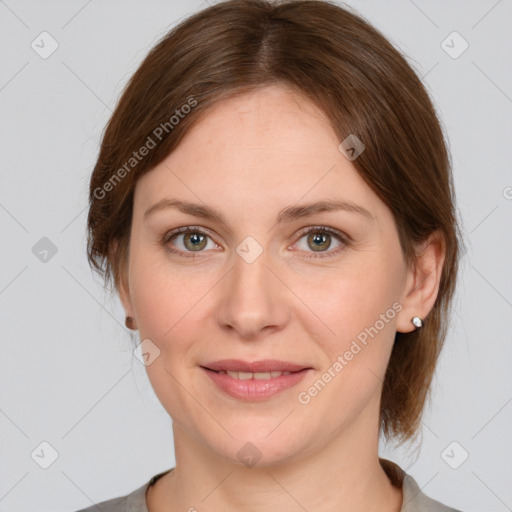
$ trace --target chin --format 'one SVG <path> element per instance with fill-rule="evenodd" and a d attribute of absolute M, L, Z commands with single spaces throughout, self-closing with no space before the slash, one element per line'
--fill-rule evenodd
<path fill-rule="evenodd" d="M 296 431 L 294 435 L 290 435 L 286 428 L 281 429 L 284 425 L 278 426 L 283 418 L 281 417 L 271 422 L 267 420 L 259 425 L 255 425 L 255 421 L 249 421 L 244 425 L 239 423 L 238 428 L 230 428 L 228 424 L 224 424 L 226 428 L 233 437 L 224 434 L 221 441 L 219 438 L 214 439 L 204 438 L 204 443 L 210 446 L 213 452 L 229 461 L 243 467 L 254 468 L 274 467 L 286 464 L 304 457 L 310 450 L 314 451 L 308 440 L 306 432 Z M 271 423 L 272 427 L 268 428 Z"/>

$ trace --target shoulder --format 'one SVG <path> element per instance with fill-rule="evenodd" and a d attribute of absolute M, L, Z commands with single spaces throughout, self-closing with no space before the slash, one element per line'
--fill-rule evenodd
<path fill-rule="evenodd" d="M 80 510 L 76 512 L 97 512 L 99 508 L 103 512 L 147 512 L 147 508 L 145 499 L 145 495 L 149 482 L 126 495 L 94 504 L 87 508 Z"/>
<path fill-rule="evenodd" d="M 167 470 L 154 476 L 148 481 L 128 494 L 94 504 L 87 508 L 76 511 L 77 512 L 96 512 L 100 510 L 103 512 L 148 512 L 146 497 L 147 489 L 157 481 L 162 476 L 172 470 Z"/>
<path fill-rule="evenodd" d="M 404 473 L 403 486 L 403 503 L 400 512 L 462 512 L 444 504 L 424 494 L 417 483 L 412 476 Z"/>
<path fill-rule="evenodd" d="M 397 487 L 402 487 L 403 495 L 403 501 L 399 512 L 462 512 L 441 503 L 426 495 L 421 489 L 413 477 L 405 472 L 398 464 L 387 459 L 379 458 L 380 464 L 390 479 L 393 485 Z"/>

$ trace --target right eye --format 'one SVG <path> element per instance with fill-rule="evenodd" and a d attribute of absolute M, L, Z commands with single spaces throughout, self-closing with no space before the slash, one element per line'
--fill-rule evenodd
<path fill-rule="evenodd" d="M 214 246 L 209 248 L 219 247 L 213 241 L 207 232 L 197 227 L 191 226 L 187 226 L 166 233 L 162 239 L 162 243 L 170 252 L 181 255 L 184 257 L 194 257 L 194 255 L 186 255 L 186 253 L 202 253 L 208 244 L 208 240 L 209 238 Z M 177 246 L 181 246 L 176 249 L 176 243 L 172 242 L 178 240 Z"/>

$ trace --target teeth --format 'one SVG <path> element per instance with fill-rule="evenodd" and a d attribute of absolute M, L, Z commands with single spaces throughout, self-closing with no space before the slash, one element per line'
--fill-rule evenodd
<path fill-rule="evenodd" d="M 242 380 L 246 380 L 251 379 L 253 375 L 252 373 L 244 372 L 231 372 L 231 371 L 227 374 L 234 378 L 236 378 Z"/>
<path fill-rule="evenodd" d="M 226 374 L 235 379 L 242 380 L 256 379 L 257 380 L 267 380 L 273 378 L 279 377 L 282 375 L 288 375 L 292 372 L 288 371 L 284 371 L 258 372 L 253 373 L 249 372 L 241 372 L 227 371 L 221 370 L 217 373 Z"/>

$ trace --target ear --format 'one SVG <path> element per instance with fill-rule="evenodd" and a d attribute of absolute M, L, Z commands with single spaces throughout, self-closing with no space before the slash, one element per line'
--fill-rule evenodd
<path fill-rule="evenodd" d="M 440 231 L 435 231 L 426 240 L 415 247 L 417 261 L 411 264 L 408 273 L 404 290 L 400 300 L 403 307 L 397 318 L 396 330 L 405 333 L 416 330 L 411 321 L 412 317 L 417 316 L 424 320 L 434 306 L 438 293 L 446 253 L 444 239 Z"/>
<path fill-rule="evenodd" d="M 115 239 L 111 242 L 110 253 L 110 261 L 115 261 L 115 259 L 119 258 L 119 281 L 117 284 L 117 290 L 126 315 L 132 318 L 136 329 L 136 324 L 133 309 L 131 303 L 129 288 L 128 284 L 127 261 L 123 261 L 123 255 L 117 255 L 118 248 L 119 244 L 117 239 Z"/>

